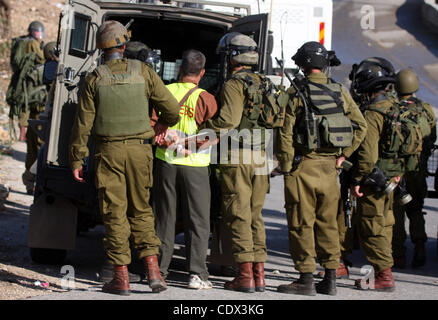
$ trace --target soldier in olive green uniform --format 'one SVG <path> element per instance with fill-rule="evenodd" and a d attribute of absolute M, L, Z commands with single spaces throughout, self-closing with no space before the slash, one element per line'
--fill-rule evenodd
<path fill-rule="evenodd" d="M 409 221 L 409 232 L 412 243 L 415 245 L 412 266 L 415 267 L 424 266 L 426 259 L 425 243 L 427 240 L 427 235 L 425 229 L 425 221 L 423 211 L 424 199 L 427 195 L 427 161 L 431 154 L 431 151 L 436 139 L 436 118 L 432 107 L 427 103 L 422 101 L 414 96 L 414 93 L 418 91 L 419 87 L 418 77 L 413 70 L 405 69 L 397 73 L 396 88 L 400 101 L 409 108 L 415 108 L 422 110 L 426 113 L 431 131 L 430 135 L 424 137 L 423 142 L 422 151 L 418 161 L 418 165 L 414 170 L 406 172 L 404 176 L 408 193 L 412 196 L 412 200 L 404 206 L 394 203 L 394 211 L 395 223 L 393 231 L 392 246 L 394 262 L 394 268 L 404 268 L 406 261 L 406 250 L 405 243 L 406 239 L 405 222 L 405 211 Z"/>
<path fill-rule="evenodd" d="M 97 47 L 104 50 L 105 64 L 100 66 L 93 72 L 87 76 L 81 91 L 78 109 L 72 132 L 71 153 L 71 166 L 76 180 L 83 181 L 83 159 L 88 156 L 87 142 L 92 128 L 94 134 L 96 149 L 94 156 L 99 205 L 102 214 L 106 232 L 104 240 L 104 245 L 109 261 L 114 267 L 114 279 L 104 285 L 103 291 L 118 294 L 130 294 L 127 265 L 131 262 L 131 254 L 129 242 L 130 237 L 147 270 L 148 283 L 154 293 L 167 289 L 166 284 L 160 274 L 157 257 L 161 243 L 155 232 L 153 212 L 149 204 L 149 190 L 152 185 L 152 154 L 151 139 L 154 135 L 154 131 L 150 126 L 149 111 L 151 102 L 162 113 L 154 130 L 158 137 L 166 133 L 167 127 L 176 124 L 179 119 L 179 104 L 166 88 L 157 74 L 147 65 L 137 60 L 123 59 L 124 44 L 129 40 L 126 28 L 118 22 L 109 20 L 103 23 L 97 31 Z"/>
<path fill-rule="evenodd" d="M 19 117 L 20 135 L 20 140 L 26 140 L 27 150 L 25 164 L 25 171 L 22 176 L 22 180 L 26 188 L 28 194 L 33 194 L 36 175 L 30 172 L 31 167 L 36 160 L 38 151 L 42 144 L 42 142 L 38 137 L 36 133 L 31 129 L 25 130 L 28 126 L 28 119 L 38 119 L 39 112 L 44 112 L 44 105 L 34 103 L 29 105 L 29 110 L 22 111 Z M 35 65 L 44 64 L 46 56 L 42 49 L 43 44 L 42 40 L 44 36 L 44 28 L 43 24 L 37 21 L 35 21 L 30 24 L 28 29 L 29 33 L 29 38 L 24 45 L 24 54 L 35 53 L 36 56 Z"/>
<path fill-rule="evenodd" d="M 352 193 L 357 199 L 357 207 L 360 242 L 366 257 L 374 269 L 374 283 L 366 282 L 359 280 L 355 282 L 358 289 L 374 289 L 378 291 L 394 291 L 395 285 L 391 270 L 393 263 L 391 246 L 392 230 L 394 224 L 393 205 L 393 192 L 383 192 L 374 190 L 374 186 L 365 185 L 364 178 L 375 172 L 374 168 L 377 167 L 393 181 L 398 182 L 404 170 L 403 159 L 399 159 L 396 153 L 392 153 L 387 150 L 389 135 L 388 132 L 389 128 L 385 120 L 386 114 L 397 108 L 397 101 L 392 94 L 389 85 L 395 82 L 394 68 L 390 62 L 382 58 L 370 58 L 353 67 L 352 88 L 369 99 L 369 103 L 364 114 L 368 125 L 368 131 L 365 139 L 357 151 L 357 165 L 353 173 L 353 182 Z"/>
<path fill-rule="evenodd" d="M 247 292 L 265 291 L 264 266 L 267 256 L 265 227 L 262 215 L 262 210 L 265 198 L 269 185 L 267 172 L 258 174 L 258 170 L 266 164 L 257 164 L 259 159 L 255 159 L 254 155 L 264 156 L 264 147 L 258 140 L 251 145 L 240 142 L 237 150 L 230 147 L 228 155 L 233 154 L 239 157 L 237 164 L 231 158 L 230 165 L 220 161 L 219 166 L 222 178 L 221 182 L 223 219 L 231 235 L 233 257 L 238 266 L 238 274 L 234 280 L 225 283 L 225 289 Z M 230 130 L 237 129 L 239 133 L 245 131 L 250 133 L 248 140 L 253 141 L 254 136 L 251 128 L 264 130 L 255 123 L 251 125 L 244 113 L 247 99 L 242 78 L 248 76 L 254 81 L 260 82 L 260 78 L 251 71 L 251 66 L 258 64 L 257 45 L 253 39 L 238 33 L 229 33 L 222 38 L 219 44 L 219 50 L 227 55 L 231 76 L 225 83 L 219 97 L 219 112 L 216 118 L 207 122 L 207 127 L 220 134 L 222 130 Z M 250 161 L 244 162 L 244 154 L 250 156 Z M 228 136 L 220 136 L 221 143 L 225 142 Z M 251 152 L 255 149 L 262 149 L 258 152 Z M 236 139 L 234 135 L 231 140 Z"/>
<path fill-rule="evenodd" d="M 337 168 L 341 167 L 343 161 L 352 154 L 364 138 L 366 133 L 366 123 L 359 109 L 346 89 L 326 76 L 322 71 L 328 67 L 340 65 L 340 61 L 334 56 L 334 52 L 328 52 L 319 42 L 308 42 L 303 45 L 292 58 L 298 66 L 302 68 L 305 74 L 305 79 L 298 81 L 296 87 L 289 90 L 291 98 L 287 111 L 284 127 L 279 130 L 277 158 L 284 173 L 285 197 L 290 252 L 296 268 L 300 273 L 300 277 L 297 281 L 279 286 L 277 291 L 292 294 L 314 295 L 318 293 L 336 295 L 336 282 L 335 271 L 339 265 L 340 252 L 337 222 L 337 213 L 339 196 Z M 312 273 L 316 270 L 315 256 L 325 269 L 324 279 L 315 286 Z"/>

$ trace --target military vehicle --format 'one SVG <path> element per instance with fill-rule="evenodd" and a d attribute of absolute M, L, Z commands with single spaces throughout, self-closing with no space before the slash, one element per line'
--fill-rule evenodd
<path fill-rule="evenodd" d="M 165 83 L 176 81 L 182 52 L 192 47 L 201 51 L 207 56 L 206 73 L 199 86 L 214 94 L 224 79 L 226 70 L 224 58 L 216 53 L 217 45 L 222 36 L 228 32 L 235 31 L 251 36 L 259 44 L 259 62 L 257 71 L 272 75 L 282 71 L 272 65 L 273 59 L 282 57 L 272 57 L 274 34 L 269 32 L 269 13 L 251 14 L 251 6 L 244 1 L 240 4 L 195 0 L 182 0 L 175 2 L 159 3 L 153 0 L 141 1 L 67 0 L 59 19 L 58 46 L 59 62 L 54 83 L 54 95 L 39 120 L 31 120 L 30 125 L 45 142 L 39 153 L 36 168 L 37 178 L 33 204 L 30 210 L 28 241 L 31 257 L 35 261 L 41 263 L 61 263 L 66 256 L 67 250 L 74 248 L 78 232 L 87 230 L 101 222 L 94 183 L 93 156 L 93 140 L 89 141 L 90 156 L 85 161 L 85 174 L 87 183 L 79 183 L 74 180 L 69 162 L 69 150 L 70 134 L 76 111 L 81 84 L 87 74 L 102 62 L 101 54 L 96 48 L 96 30 L 103 21 L 111 19 L 116 20 L 127 26 L 131 33 L 131 40 L 145 43 L 154 53 L 151 63 Z M 228 13 L 210 9 L 213 5 L 219 8 L 228 8 Z M 313 38 L 307 40 L 320 39 L 321 33 L 318 27 Z M 290 53 L 284 60 L 290 60 Z M 331 14 L 329 23 L 331 28 Z"/>

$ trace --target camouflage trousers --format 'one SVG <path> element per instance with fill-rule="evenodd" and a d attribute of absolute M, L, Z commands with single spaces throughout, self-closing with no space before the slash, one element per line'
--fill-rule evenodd
<path fill-rule="evenodd" d="M 130 139 L 130 140 L 107 142 L 97 144 L 95 153 L 96 187 L 98 191 L 98 199 L 100 210 L 103 216 L 103 221 L 105 228 L 104 246 L 110 263 L 114 265 L 128 265 L 131 261 L 130 240 L 137 251 L 140 259 L 150 255 L 158 255 L 161 243 L 155 232 L 153 211 L 149 203 L 150 191 L 153 181 L 153 161 L 152 148 L 150 144 L 143 144 L 143 139 Z"/>
<path fill-rule="evenodd" d="M 295 264 L 295 268 L 302 273 L 316 272 L 316 257 L 323 268 L 334 269 L 339 268 L 340 253 L 337 220 L 337 214 L 340 190 L 337 178 L 336 161 L 335 157 L 323 157 L 319 159 L 307 159 L 301 162 L 296 170 L 284 177 L 286 210 L 287 218 L 290 254 Z"/>
<path fill-rule="evenodd" d="M 405 256 L 406 250 L 405 242 L 407 237 L 405 226 L 405 218 L 407 217 L 409 221 L 409 232 L 412 243 L 419 241 L 427 242 L 427 235 L 425 229 L 425 221 L 423 211 L 424 200 L 427 195 L 427 185 L 425 172 L 419 172 L 407 172 L 404 176 L 408 193 L 412 196 L 412 200 L 404 206 L 398 204 L 397 198 L 394 202 L 394 214 L 395 222 L 393 230 L 392 244 L 393 254 L 394 257 L 400 257 Z"/>
<path fill-rule="evenodd" d="M 391 245 L 392 237 L 392 232 L 394 223 L 393 204 L 393 192 L 389 195 L 371 194 L 364 190 L 360 190 L 365 194 L 357 200 L 358 224 L 359 235 L 361 246 L 367 259 L 377 272 L 384 270 L 393 266 L 392 249 Z"/>
<path fill-rule="evenodd" d="M 267 257 L 266 236 L 264 222 L 262 216 L 262 210 L 265 198 L 269 188 L 269 180 L 266 173 L 259 172 L 258 168 L 264 167 L 257 164 L 252 159 L 252 163 L 244 164 L 240 163 L 236 164 L 219 164 L 222 179 L 221 184 L 223 218 L 226 226 L 230 232 L 232 246 L 231 247 L 234 259 L 236 263 L 252 262 L 265 262 Z M 240 159 L 243 159 L 243 151 L 240 149 Z"/>

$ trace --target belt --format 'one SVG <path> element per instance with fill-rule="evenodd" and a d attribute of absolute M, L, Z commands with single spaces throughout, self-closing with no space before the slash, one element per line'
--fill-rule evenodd
<path fill-rule="evenodd" d="M 305 160 L 336 160 L 336 157 L 334 156 L 329 156 L 317 158 L 312 158 L 304 156 L 302 156 L 302 160 L 304 161 Z"/>
<path fill-rule="evenodd" d="M 152 144 L 152 139 L 128 139 L 121 141 L 125 144 Z"/>
<path fill-rule="evenodd" d="M 115 143 L 132 144 L 152 144 L 152 139 L 144 139 L 132 138 L 134 139 L 118 140 L 106 141 L 102 141 L 102 143 Z"/>

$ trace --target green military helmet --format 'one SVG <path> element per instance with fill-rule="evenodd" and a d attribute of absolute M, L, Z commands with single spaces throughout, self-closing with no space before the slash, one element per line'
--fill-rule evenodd
<path fill-rule="evenodd" d="M 120 22 L 112 20 L 106 21 L 98 28 L 96 38 L 96 44 L 98 49 L 108 49 L 121 46 L 125 44 L 129 41 L 129 36 L 128 31 L 125 26 L 123 26 Z"/>
<path fill-rule="evenodd" d="M 56 60 L 57 58 L 56 52 L 57 44 L 55 41 L 54 41 L 47 43 L 44 47 L 44 58 L 47 60 Z"/>
<path fill-rule="evenodd" d="M 33 21 L 29 24 L 28 28 L 28 32 L 31 33 L 33 31 L 37 31 L 44 32 L 45 30 L 44 25 L 39 21 Z"/>
<path fill-rule="evenodd" d="M 403 69 L 397 73 L 396 78 L 396 82 L 395 86 L 396 90 L 399 95 L 407 95 L 412 94 L 418 91 L 419 87 L 419 82 L 417 74 L 411 69 Z"/>
<path fill-rule="evenodd" d="M 254 65 L 258 64 L 259 56 L 257 50 L 257 43 L 250 37 L 237 32 L 232 32 L 227 34 L 220 39 L 219 44 L 217 49 L 217 53 L 224 53 L 229 55 L 230 59 L 235 62 L 239 64 L 246 65 Z"/>

